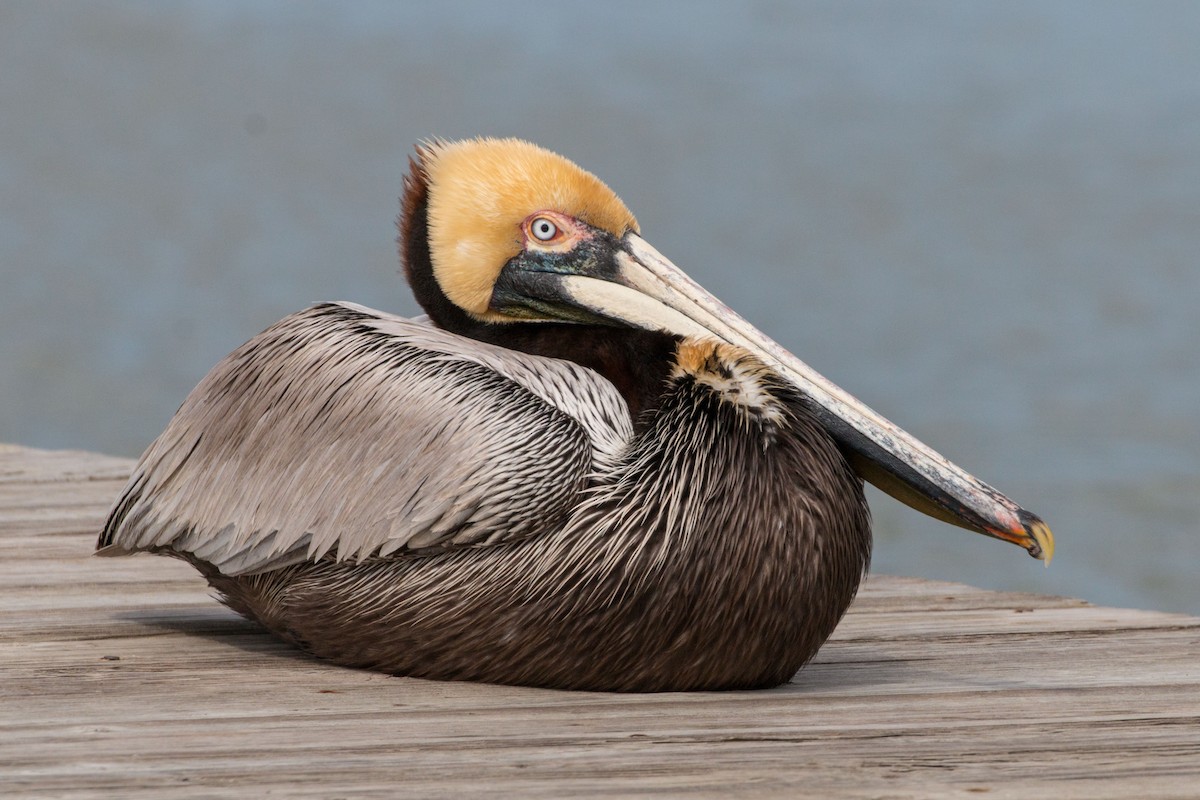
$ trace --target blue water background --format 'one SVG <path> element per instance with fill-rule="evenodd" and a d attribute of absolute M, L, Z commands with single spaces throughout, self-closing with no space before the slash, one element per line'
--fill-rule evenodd
<path fill-rule="evenodd" d="M 1095 602 L 1200 613 L 1200 225 L 1200 4 L 1077 2 L 416 3 L 0 2 L 0 441 L 136 455 L 161 429 L 191 386 L 226 352 L 284 314 L 321 299 L 348 299 L 405 314 L 417 311 L 396 271 L 394 217 L 410 145 L 427 136 L 520 135 L 560 151 L 602 176 L 633 207 L 649 240 L 721 298 L 839 384 L 1051 522 L 1060 554 L 1048 571 L 1013 548 L 929 520 L 875 493 L 876 570 L 1079 596 Z"/>

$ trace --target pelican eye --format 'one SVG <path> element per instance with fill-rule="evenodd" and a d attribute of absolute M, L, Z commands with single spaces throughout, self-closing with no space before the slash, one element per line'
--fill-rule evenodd
<path fill-rule="evenodd" d="M 559 235 L 559 228 L 554 222 L 545 217 L 538 217 L 533 220 L 529 227 L 530 231 L 535 238 L 540 241 L 545 242 L 551 241 Z"/>

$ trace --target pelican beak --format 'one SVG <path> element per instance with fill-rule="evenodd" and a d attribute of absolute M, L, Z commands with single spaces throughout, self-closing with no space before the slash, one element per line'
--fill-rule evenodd
<path fill-rule="evenodd" d="M 1041 519 L 951 462 L 819 374 L 708 293 L 638 235 L 629 232 L 621 240 L 607 274 L 558 275 L 557 288 L 571 304 L 600 318 L 683 336 L 714 337 L 753 352 L 796 387 L 808 407 L 842 447 L 855 470 L 867 481 L 912 507 L 937 519 L 1021 546 L 1034 557 L 1049 562 L 1055 548 L 1050 530 Z"/>

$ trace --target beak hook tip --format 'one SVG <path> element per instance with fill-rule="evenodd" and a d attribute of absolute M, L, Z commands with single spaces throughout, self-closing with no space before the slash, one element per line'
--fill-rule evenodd
<path fill-rule="evenodd" d="M 1030 540 L 1029 553 L 1044 562 L 1047 568 L 1054 555 L 1055 549 L 1054 537 L 1046 523 L 1034 514 L 1021 510 L 1020 515 L 1020 520 Z"/>

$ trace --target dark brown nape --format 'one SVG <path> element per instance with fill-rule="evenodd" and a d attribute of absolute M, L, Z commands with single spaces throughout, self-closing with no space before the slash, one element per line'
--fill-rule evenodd
<path fill-rule="evenodd" d="M 428 176 L 424 167 L 425 150 L 418 146 L 416 158 L 409 157 L 409 172 L 404 178 L 404 191 L 401 201 L 401 213 L 397 221 L 399 236 L 398 241 L 403 272 L 419 304 L 438 327 L 472 338 L 482 338 L 475 334 L 475 329 L 485 327 L 452 302 L 442 291 L 433 274 L 428 236 Z"/>
<path fill-rule="evenodd" d="M 404 273 L 418 303 L 438 327 L 470 338 L 527 353 L 569 360 L 596 371 L 613 383 L 629 405 L 631 415 L 636 422 L 643 412 L 656 407 L 671 367 L 678 338 L 671 335 L 631 328 L 538 322 L 488 323 L 475 319 L 452 302 L 441 289 L 433 273 L 428 234 L 428 177 L 422 161 L 423 150 L 418 148 L 416 158 L 409 158 L 410 170 L 404 181 L 402 211 L 397 223 L 399 231 L 398 241 Z"/>

